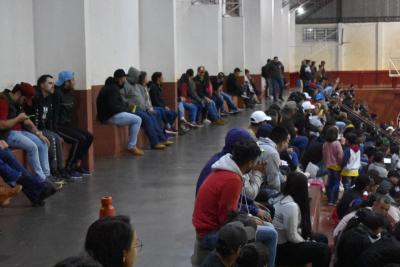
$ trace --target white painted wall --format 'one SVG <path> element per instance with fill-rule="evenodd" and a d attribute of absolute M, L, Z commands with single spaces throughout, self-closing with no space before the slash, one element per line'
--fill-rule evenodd
<path fill-rule="evenodd" d="M 86 51 L 85 28 L 85 19 L 84 14 L 85 10 L 84 1 L 76 0 L 65 1 L 61 0 L 33 0 L 35 44 L 36 74 L 37 77 L 43 74 L 51 74 L 56 77 L 60 70 L 69 69 L 75 72 L 78 89 L 86 89 Z"/>
<path fill-rule="evenodd" d="M 17 1 L 13 0 L 2 0 L 0 3 L 0 34 L 1 38 L 0 45 L 0 90 L 7 88 L 11 88 L 13 85 L 22 81 L 34 83 L 35 79 L 34 52 L 33 25 L 32 0 L 21 0 Z"/>
<path fill-rule="evenodd" d="M 305 58 L 309 58 L 318 62 L 325 60 L 327 64 L 327 69 L 332 70 L 346 71 L 361 70 L 387 70 L 389 65 L 389 59 L 392 57 L 400 57 L 400 49 L 399 45 L 400 39 L 400 22 L 381 22 L 377 23 L 351 23 L 329 24 L 319 24 L 318 27 L 338 27 L 339 35 L 339 41 L 343 41 L 342 46 L 337 42 L 325 42 L 319 43 L 311 42 L 303 42 L 303 29 L 314 25 L 296 25 L 296 40 L 295 53 L 296 69 L 298 69 L 301 60 Z M 343 28 L 343 37 L 340 36 Z"/>
<path fill-rule="evenodd" d="M 243 14 L 245 26 L 245 67 L 250 70 L 250 73 L 255 74 L 261 74 L 261 66 L 266 63 L 263 62 L 266 61 L 262 58 L 261 49 L 261 4 L 262 0 L 245 0 L 242 2 L 243 6 Z"/>
<path fill-rule="evenodd" d="M 245 60 L 245 44 L 244 40 L 245 36 L 244 21 L 243 17 L 223 17 L 222 21 L 223 29 L 223 69 L 224 73 L 228 73 L 233 72 L 234 68 L 239 67 L 244 72 Z"/>
<path fill-rule="evenodd" d="M 112 75 L 115 70 L 122 67 L 126 72 L 130 66 L 140 67 L 139 30 L 139 0 L 88 0 L 89 32 L 90 44 L 87 50 L 89 54 L 90 71 L 91 79 L 91 84 L 96 85 L 103 84 L 106 78 Z"/>
<path fill-rule="evenodd" d="M 139 24 L 140 34 L 140 45 L 141 69 L 151 74 L 152 72 L 161 71 L 166 82 L 171 82 L 175 81 L 177 77 L 175 67 L 176 69 L 176 23 L 175 12 L 176 0 L 141 0 L 139 3 L 139 16 L 140 20 Z"/>
<path fill-rule="evenodd" d="M 267 1 L 261 1 L 261 9 L 260 7 L 261 13 L 261 53 L 262 61 L 266 63 L 267 59 L 273 57 L 273 43 L 275 39 L 273 35 L 273 27 L 275 14 L 274 13 L 274 1 L 269 0 Z"/>
<path fill-rule="evenodd" d="M 177 68 L 176 66 L 178 76 L 189 68 L 196 69 L 199 65 L 204 65 L 211 74 L 215 74 L 222 70 L 222 15 L 220 5 L 192 5 L 190 1 L 178 1 L 176 10 L 177 40 Z"/>

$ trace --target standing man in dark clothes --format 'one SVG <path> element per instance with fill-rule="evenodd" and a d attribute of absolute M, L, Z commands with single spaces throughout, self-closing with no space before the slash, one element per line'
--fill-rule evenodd
<path fill-rule="evenodd" d="M 274 88 L 277 88 L 274 90 L 277 90 L 278 90 L 279 100 L 283 101 L 283 96 L 284 82 L 283 78 L 284 70 L 284 66 L 279 60 L 277 56 L 275 56 L 273 60 L 273 66 L 275 66 L 271 69 L 272 71 L 271 76 L 275 83 Z M 276 99 L 276 91 L 275 91 L 274 96 L 275 101 Z"/>
<path fill-rule="evenodd" d="M 266 87 L 265 95 L 269 97 L 271 100 L 271 98 L 273 94 L 273 84 L 270 73 L 269 68 L 270 70 L 270 65 L 272 64 L 272 60 L 270 59 L 268 59 L 266 65 L 263 66 L 261 71 L 262 73 L 262 77 L 265 79 Z"/>
<path fill-rule="evenodd" d="M 100 122 L 119 125 L 129 125 L 129 139 L 127 148 L 130 153 L 136 156 L 144 155 L 144 153 L 141 149 L 137 147 L 137 137 L 142 122 L 140 117 L 130 112 L 128 103 L 124 102 L 119 90 L 124 86 L 126 79 L 126 75 L 123 69 L 119 69 L 114 72 L 114 77 L 107 78 L 105 85 L 100 91 L 96 101 L 97 111 L 97 116 Z"/>
<path fill-rule="evenodd" d="M 66 70 L 59 73 L 56 85 L 57 87 L 54 94 L 56 107 L 57 121 L 57 132 L 64 140 L 66 142 L 71 145 L 66 165 L 68 171 L 72 170 L 80 173 L 83 175 L 90 175 L 90 172 L 82 166 L 82 160 L 86 155 L 93 141 L 93 135 L 88 131 L 72 126 L 72 119 L 75 106 L 73 93 L 75 84 L 74 73 L 68 70 Z"/>
<path fill-rule="evenodd" d="M 163 121 L 165 125 L 165 132 L 169 134 L 177 134 L 177 130 L 173 126 L 175 122 L 178 113 L 172 110 L 166 105 L 162 95 L 162 88 L 161 88 L 163 81 L 163 77 L 161 72 L 154 72 L 151 77 L 151 81 L 148 86 L 149 88 L 149 92 L 152 104 L 155 110 L 157 110 L 161 115 Z"/>

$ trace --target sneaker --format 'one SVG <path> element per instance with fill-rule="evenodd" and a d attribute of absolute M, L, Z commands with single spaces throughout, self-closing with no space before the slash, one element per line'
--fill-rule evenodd
<path fill-rule="evenodd" d="M 220 116 L 221 114 L 221 117 L 227 117 L 230 113 L 225 112 L 221 112 Z"/>
<path fill-rule="evenodd" d="M 82 179 L 83 177 L 81 173 L 75 170 L 72 170 L 72 169 L 68 171 L 68 173 L 70 177 L 70 179 Z"/>
<path fill-rule="evenodd" d="M 68 183 L 62 178 L 58 176 L 50 176 L 46 178 L 48 179 L 47 180 L 55 185 L 60 185 L 62 186 Z"/>
<path fill-rule="evenodd" d="M 207 119 L 206 118 L 203 122 L 203 124 L 207 124 L 205 123 L 210 124 L 211 122 L 211 121 Z"/>
<path fill-rule="evenodd" d="M 242 111 L 237 110 L 233 110 L 228 112 L 230 113 L 228 114 L 235 115 L 241 112 Z"/>
<path fill-rule="evenodd" d="M 162 143 L 159 144 L 153 145 L 152 148 L 158 150 L 164 150 L 166 147 L 167 146 Z"/>
<path fill-rule="evenodd" d="M 59 171 L 57 175 L 53 175 L 59 177 L 65 180 L 69 180 L 72 179 L 72 178 L 69 173 L 70 172 L 68 172 L 64 169 L 65 170 L 61 170 L 60 173 Z"/>
<path fill-rule="evenodd" d="M 221 119 L 217 120 L 212 123 L 215 125 L 219 125 L 220 126 L 225 125 L 225 121 Z"/>
<path fill-rule="evenodd" d="M 144 155 L 143 149 L 142 151 L 140 148 L 139 148 L 135 146 L 136 147 L 129 148 L 128 151 L 130 153 L 133 155 L 137 156 L 141 156 Z"/>
<path fill-rule="evenodd" d="M 170 140 L 168 140 L 162 143 L 162 144 L 166 146 L 168 146 L 174 144 L 174 142 Z"/>
<path fill-rule="evenodd" d="M 80 166 L 81 167 L 76 168 L 76 171 L 82 174 L 82 175 L 89 176 L 91 175 L 91 172 L 88 170 Z"/>
<path fill-rule="evenodd" d="M 240 96 L 242 97 L 241 98 L 245 99 L 249 99 L 251 98 L 244 94 Z"/>
<path fill-rule="evenodd" d="M 175 135 L 179 134 L 178 133 L 175 129 L 171 128 L 167 128 L 164 130 L 166 134 Z"/>

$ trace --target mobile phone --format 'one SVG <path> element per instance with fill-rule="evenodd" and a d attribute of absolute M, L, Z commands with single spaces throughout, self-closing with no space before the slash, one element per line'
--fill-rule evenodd
<path fill-rule="evenodd" d="M 384 158 L 384 163 L 387 164 L 391 164 L 391 158 Z"/>

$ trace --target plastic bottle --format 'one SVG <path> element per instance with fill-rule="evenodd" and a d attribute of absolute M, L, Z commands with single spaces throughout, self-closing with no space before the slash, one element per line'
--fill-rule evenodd
<path fill-rule="evenodd" d="M 111 216 L 109 217 L 115 216 L 115 210 L 112 204 L 112 197 L 110 196 L 106 196 L 101 198 L 101 207 L 99 213 L 99 217 L 101 218 Z"/>

